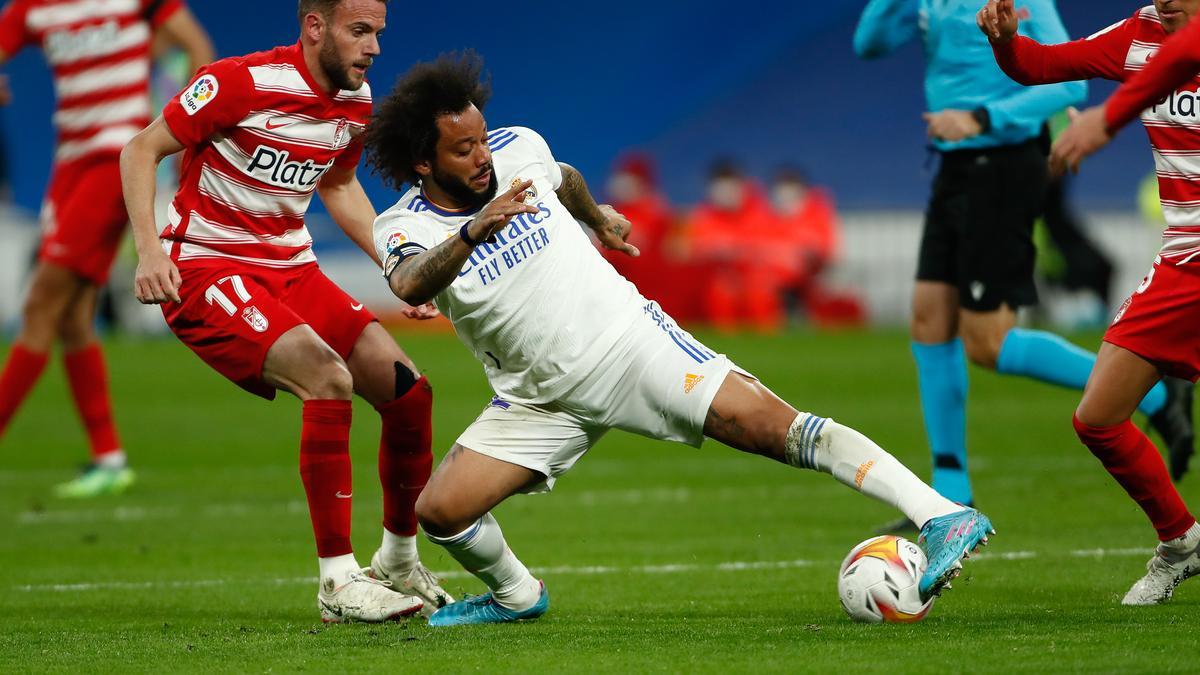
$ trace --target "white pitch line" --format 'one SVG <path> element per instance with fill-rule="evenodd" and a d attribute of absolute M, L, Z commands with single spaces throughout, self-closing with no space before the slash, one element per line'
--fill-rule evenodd
<path fill-rule="evenodd" d="M 562 566 L 535 568 L 531 570 L 538 575 L 563 576 L 586 576 L 628 574 L 663 574 L 687 572 L 733 572 L 794 569 L 823 565 L 836 565 L 837 561 L 822 561 L 806 559 L 779 561 L 735 561 L 712 564 L 685 563 L 632 566 Z M 183 589 L 258 584 L 283 585 L 305 585 L 318 583 L 316 576 L 267 579 L 227 579 L 155 581 L 122 581 L 64 584 L 32 584 L 11 586 L 14 592 L 81 592 L 111 590 Z M 1152 553 L 1151 549 L 1094 549 L 1069 551 L 1064 554 L 1071 557 L 1139 557 Z M 971 561 L 1026 560 L 1044 556 L 1034 550 L 981 554 L 972 557 Z M 461 578 L 471 576 L 463 570 L 435 572 L 441 578 Z"/>

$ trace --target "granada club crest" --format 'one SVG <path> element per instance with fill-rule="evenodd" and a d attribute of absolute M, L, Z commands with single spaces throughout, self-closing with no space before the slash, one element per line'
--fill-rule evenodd
<path fill-rule="evenodd" d="M 349 129 L 349 122 L 345 117 L 338 120 L 334 138 L 334 147 L 341 146 L 343 141 L 346 137 Z"/>
<path fill-rule="evenodd" d="M 242 318 L 255 332 L 263 333 L 267 331 L 269 327 L 269 320 L 254 306 L 248 306 L 242 310 Z"/>

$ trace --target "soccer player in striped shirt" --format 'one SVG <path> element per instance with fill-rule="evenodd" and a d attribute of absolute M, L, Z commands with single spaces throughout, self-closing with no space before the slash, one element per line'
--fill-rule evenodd
<path fill-rule="evenodd" d="M 122 176 L 139 255 L 135 294 L 141 302 L 160 304 L 170 329 L 207 364 L 246 390 L 271 400 L 280 389 L 303 400 L 299 462 L 314 531 L 319 568 L 318 608 L 324 621 L 385 621 L 438 607 L 452 600 L 417 559 L 415 501 L 430 475 L 432 388 L 369 310 L 325 277 L 317 264 L 304 218 L 314 194 L 318 194 L 335 222 L 374 259 L 371 229 L 376 214 L 355 174 L 363 148 L 359 138 L 372 112 L 371 92 L 364 76 L 380 52 L 379 38 L 386 22 L 386 0 L 299 0 L 300 39 L 296 44 L 217 62 L 202 71 L 122 153 Z M 378 468 L 383 490 L 383 540 L 367 571 L 359 566 L 350 542 L 352 486 L 349 440 L 352 395 L 359 394 L 377 410 L 382 426 Z M 180 188 L 168 211 L 169 224 L 160 234 L 154 225 L 155 169 L 162 158 L 185 151 Z"/>
<path fill-rule="evenodd" d="M 93 325 L 98 292 L 105 283 L 128 221 L 121 192 L 118 157 L 122 147 L 152 119 L 149 91 L 153 34 L 185 49 L 194 70 L 212 59 L 210 41 L 181 0 L 12 0 L 0 12 L 0 63 L 28 45 L 40 46 L 53 73 L 58 109 L 53 118 L 58 134 L 53 169 L 41 216 L 43 236 L 23 312 L 21 328 L 0 377 L 0 437 L 43 371 L 54 343 L 62 343 L 65 368 L 76 406 L 90 439 L 91 463 L 79 477 L 56 488 L 57 495 L 71 499 L 123 492 L 134 480 L 113 421 L 105 364 Z"/>
<path fill-rule="evenodd" d="M 1167 226 L 1159 255 L 1146 279 L 1121 307 L 1107 333 L 1073 422 L 1079 437 L 1151 520 L 1161 542 L 1144 575 L 1124 596 L 1124 605 L 1145 605 L 1168 602 L 1177 584 L 1200 572 L 1200 526 L 1181 499 L 1155 446 L 1129 419 L 1143 397 L 1164 374 L 1195 381 L 1200 374 L 1200 321 L 1196 318 L 1200 299 L 1200 142 L 1200 101 L 1196 96 L 1198 62 L 1177 81 L 1132 106 L 1123 94 L 1110 103 L 1110 128 L 1117 128 L 1140 111 L 1153 151 Z M 999 65 L 1016 81 L 1028 85 L 1092 78 L 1128 81 L 1153 63 L 1159 69 L 1159 46 L 1200 11 L 1200 0 L 1159 0 L 1086 39 L 1048 46 L 1017 34 L 1019 19 L 1013 0 L 990 0 L 979 13 L 976 21 L 990 39 Z M 1195 47 L 1195 39 L 1184 42 L 1182 34 L 1170 43 Z M 1104 109 L 1089 114 L 1103 122 Z M 1073 143 L 1073 133 L 1065 132 L 1066 143 Z M 1186 83 L 1185 89 L 1172 93 L 1175 86 Z"/>

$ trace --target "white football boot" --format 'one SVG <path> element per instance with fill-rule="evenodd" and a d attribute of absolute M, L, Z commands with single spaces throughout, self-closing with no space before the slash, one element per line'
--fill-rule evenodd
<path fill-rule="evenodd" d="M 1200 525 L 1194 525 L 1183 537 L 1159 544 L 1154 555 L 1147 564 L 1147 574 L 1136 582 L 1124 597 L 1122 604 L 1129 606 L 1139 606 L 1163 604 L 1170 600 L 1176 587 L 1185 580 L 1200 573 Z"/>
<path fill-rule="evenodd" d="M 428 617 L 440 608 L 455 601 L 453 597 L 440 586 L 440 581 L 434 574 L 418 561 L 407 572 L 399 568 L 390 568 L 384 564 L 379 550 L 372 557 L 371 566 L 363 571 L 376 579 L 388 582 L 396 592 L 415 596 L 424 602 L 422 613 Z"/>
<path fill-rule="evenodd" d="M 376 623 L 401 619 L 420 612 L 424 604 L 420 598 L 396 592 L 390 582 L 378 580 L 358 572 L 351 572 L 348 581 L 337 588 L 332 577 L 322 578 L 317 598 L 322 620 L 327 623 L 357 622 Z"/>

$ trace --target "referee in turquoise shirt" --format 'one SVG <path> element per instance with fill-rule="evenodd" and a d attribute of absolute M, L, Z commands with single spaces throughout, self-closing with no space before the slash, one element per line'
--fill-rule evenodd
<path fill-rule="evenodd" d="M 1015 328 L 1017 308 L 1035 303 L 1033 224 L 1040 214 L 1047 185 L 1047 162 L 1040 138 L 1045 122 L 1055 113 L 1085 100 L 1087 92 L 1082 82 L 1025 88 L 1009 79 L 997 65 L 989 42 L 975 22 L 985 0 L 870 0 L 854 35 L 854 50 L 865 59 L 880 58 L 915 39 L 923 41 L 926 59 L 925 85 L 928 134 L 941 159 L 927 211 L 918 262 L 911 331 L 927 434 L 933 455 L 933 486 L 944 496 L 969 506 L 975 503 L 966 467 L 965 414 L 967 391 L 967 358 L 982 367 L 1082 389 L 1095 356 L 1052 334 Z M 1047 45 L 1069 40 L 1053 0 L 1017 0 L 1021 33 Z M 888 525 L 888 531 L 901 531 L 912 524 L 903 522 Z"/>

